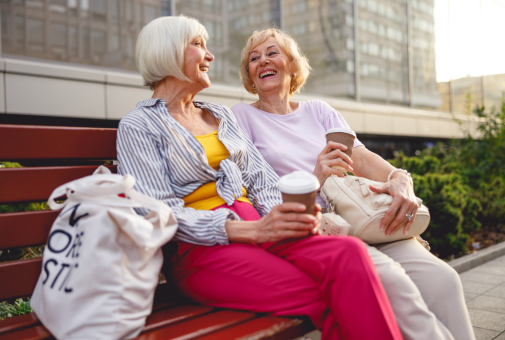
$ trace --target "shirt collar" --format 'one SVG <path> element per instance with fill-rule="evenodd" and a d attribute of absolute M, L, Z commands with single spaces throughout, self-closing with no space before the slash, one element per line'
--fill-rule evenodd
<path fill-rule="evenodd" d="M 157 103 L 161 101 L 164 102 L 164 100 L 159 98 L 152 98 L 145 100 L 138 103 L 137 102 L 136 108 L 143 107 L 155 106 Z"/>

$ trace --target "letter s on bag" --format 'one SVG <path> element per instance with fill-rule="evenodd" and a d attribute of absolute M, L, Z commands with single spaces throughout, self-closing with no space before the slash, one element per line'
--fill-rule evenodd
<path fill-rule="evenodd" d="M 58 265 L 58 261 L 54 259 L 48 259 L 44 264 L 44 272 L 46 273 L 46 277 L 42 283 L 44 285 L 48 280 L 50 276 L 50 273 L 48 268 L 47 267 L 48 264 L 53 262 L 56 267 Z"/>

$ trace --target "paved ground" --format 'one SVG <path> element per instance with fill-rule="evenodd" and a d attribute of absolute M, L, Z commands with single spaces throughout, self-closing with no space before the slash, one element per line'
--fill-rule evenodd
<path fill-rule="evenodd" d="M 463 286 L 466 300 L 477 340 L 505 340 L 505 255 L 495 259 L 460 274 L 461 279 Z M 316 331 L 305 335 L 312 340 L 320 340 L 320 332 Z"/>
<path fill-rule="evenodd" d="M 460 274 L 465 294 L 465 297 L 477 340 L 505 340 L 505 255 L 476 267 Z"/>

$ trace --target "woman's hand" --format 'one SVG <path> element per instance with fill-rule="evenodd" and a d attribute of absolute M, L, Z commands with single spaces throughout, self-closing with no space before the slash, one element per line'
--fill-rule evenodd
<path fill-rule="evenodd" d="M 302 203 L 288 202 L 276 206 L 266 215 L 257 221 L 227 221 L 225 225 L 229 240 L 233 242 L 242 242 L 255 243 L 274 242 L 289 238 L 296 238 L 318 233 L 321 219 L 321 209 L 318 204 L 316 208 L 317 216 L 299 213 L 304 211 L 305 207 Z"/>
<path fill-rule="evenodd" d="M 321 234 L 320 230 L 321 224 L 322 215 L 321 211 L 322 209 L 320 205 L 316 203 L 315 205 L 316 209 L 316 225 L 311 231 L 311 233 L 315 235 L 319 235 Z"/>
<path fill-rule="evenodd" d="M 381 222 L 380 228 L 385 231 L 386 235 L 390 235 L 394 233 L 398 230 L 403 227 L 403 233 L 406 234 L 410 229 L 414 221 L 419 206 L 418 206 L 410 177 L 400 172 L 395 172 L 390 181 L 376 186 L 370 185 L 370 189 L 374 192 L 379 193 L 387 193 L 393 196 L 393 202 L 383 218 Z M 412 219 L 408 221 L 407 215 L 413 215 Z"/>
<path fill-rule="evenodd" d="M 344 175 L 342 171 L 331 167 L 338 166 L 343 168 L 350 172 L 354 171 L 351 165 L 353 162 L 350 157 L 346 155 L 343 151 L 347 150 L 347 146 L 335 142 L 329 141 L 318 156 L 316 165 L 313 173 L 319 180 L 321 187 L 328 177 L 333 174 L 343 178 Z"/>

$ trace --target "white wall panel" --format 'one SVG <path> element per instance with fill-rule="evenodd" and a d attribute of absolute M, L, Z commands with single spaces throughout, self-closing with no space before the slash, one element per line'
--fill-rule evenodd
<path fill-rule="evenodd" d="M 392 134 L 400 136 L 417 136 L 416 117 L 394 116 L 392 118 Z"/>
<path fill-rule="evenodd" d="M 106 85 L 107 96 L 106 94 L 107 102 L 107 119 L 120 119 L 135 108 L 137 103 L 152 97 L 153 91 L 147 88 L 139 88 L 124 86 L 110 85 Z"/>
<path fill-rule="evenodd" d="M 418 136 L 431 137 L 438 137 L 438 120 L 435 118 L 427 118 L 422 116 L 418 116 L 420 117 L 417 117 L 417 126 Z"/>
<path fill-rule="evenodd" d="M 459 138 L 463 137 L 463 134 L 459 126 L 456 122 L 450 120 L 444 119 L 439 118 L 438 123 L 438 128 L 437 135 L 441 137 L 452 138 Z"/>
<path fill-rule="evenodd" d="M 384 115 L 372 114 L 368 113 L 364 115 L 364 133 L 373 134 L 390 135 L 393 133 L 392 120 L 393 117 L 389 115 Z"/>
<path fill-rule="evenodd" d="M 5 71 L 8 73 L 14 73 L 32 75 L 36 75 L 50 77 L 72 79 L 94 82 L 105 82 L 105 73 L 101 71 L 88 68 L 70 66 L 50 63 L 27 61 L 16 59 L 5 59 Z"/>
<path fill-rule="evenodd" d="M 53 116 L 96 118 L 105 119 L 105 97 L 104 84 L 31 76 L 6 73 L 6 106 L 7 112 L 12 114 L 16 113 Z"/>
<path fill-rule="evenodd" d="M 153 92 L 143 86 L 140 75 L 128 72 L 120 72 L 69 66 L 52 63 L 36 62 L 6 58 L 0 60 L 0 112 L 54 116 L 112 119 L 120 119 L 134 108 L 138 102 L 150 98 Z M 449 113 L 428 111 L 409 108 L 356 102 L 349 100 L 317 97 L 297 94 L 294 98 L 295 101 L 317 99 L 324 100 L 341 113 L 353 130 L 360 134 L 367 133 L 371 134 L 450 138 L 462 137 L 459 127 L 453 120 Z M 257 100 L 257 96 L 247 93 L 244 88 L 215 84 L 196 95 L 197 100 L 220 103 L 230 107 L 240 102 L 251 103 Z M 475 124 L 471 124 L 471 129 L 475 134 Z"/>

